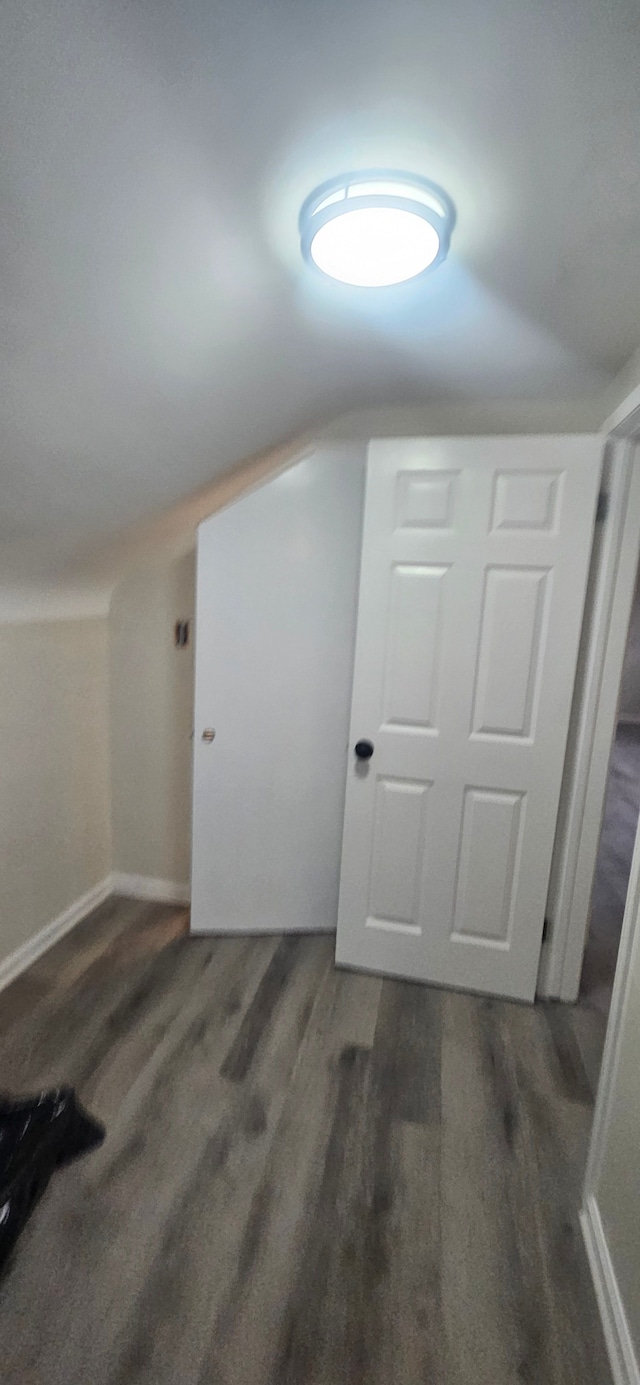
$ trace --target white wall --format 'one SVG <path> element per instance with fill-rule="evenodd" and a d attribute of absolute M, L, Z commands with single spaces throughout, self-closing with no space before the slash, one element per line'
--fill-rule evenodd
<path fill-rule="evenodd" d="M 75 620 L 0 627 L 0 867 L 2 906 L 0 929 L 0 962 L 24 945 L 108 875 L 111 859 L 107 710 L 107 628 L 105 620 Z"/>
<path fill-rule="evenodd" d="M 18 622 L 0 627 L 0 739 L 3 773 L 0 785 L 0 809 L 5 890 L 0 955 L 5 955 L 89 887 L 113 864 L 117 870 L 186 882 L 189 878 L 192 651 L 175 651 L 170 639 L 173 619 L 193 615 L 194 532 L 200 520 L 310 450 L 308 439 L 255 456 L 178 505 L 102 545 L 57 584 L 50 573 L 38 586 L 2 593 L 0 619 Z M 581 401 L 574 406 L 485 401 L 436 404 L 423 408 L 377 408 L 339 418 L 324 430 L 325 440 L 363 440 L 369 435 L 573 430 L 593 426 L 605 411 L 599 401 Z M 109 627 L 108 696 L 111 714 L 111 815 L 108 802 L 107 687 L 97 671 L 105 662 L 106 621 L 79 617 L 106 609 L 113 589 Z M 18 792 L 37 806 L 42 852 L 27 868 L 24 863 L 34 831 Z M 622 377 L 611 407 L 640 377 L 640 357 Z M 59 790 L 64 816 L 51 826 L 51 840 L 42 825 Z M 25 709 L 48 702 L 49 729 L 36 724 Z M 71 802 L 83 803 L 75 847 L 67 824 L 74 819 Z M 61 763 L 60 745 L 70 746 L 68 763 Z M 60 828 L 65 839 L 61 850 L 52 845 Z M 79 716 L 75 718 L 76 686 L 82 692 Z M 114 824 L 113 862 L 109 842 L 111 816 Z M 75 762 L 76 750 L 82 753 L 82 771 Z"/>
<path fill-rule="evenodd" d="M 178 536 L 171 530 L 143 548 L 139 564 L 128 554 L 129 569 L 113 590 L 109 619 L 109 686 L 113 867 L 116 872 L 173 882 L 186 888 L 190 878 L 191 814 L 191 741 L 193 698 L 193 622 L 195 602 L 195 531 L 191 518 L 184 535 Z M 213 487 L 206 502 L 212 516 L 270 478 L 267 464 L 252 464 Z M 173 648 L 173 624 L 178 618 L 192 618 L 192 641 L 187 651 Z M 273 468 L 277 473 L 296 456 L 274 452 Z M 190 545 L 186 552 L 175 551 L 179 543 Z"/>
<path fill-rule="evenodd" d="M 198 543 L 196 714 L 192 927 L 197 931 L 215 929 L 278 931 L 333 928 L 336 922 L 357 603 L 364 482 L 364 447 L 324 447 L 201 525 Z M 199 735 L 205 726 L 216 727 L 215 741 L 208 746 Z"/>
<path fill-rule="evenodd" d="M 189 879 L 190 806 L 188 793 L 191 746 L 185 741 L 186 709 L 192 693 L 192 654 L 175 652 L 169 638 L 173 619 L 193 613 L 193 581 L 195 535 L 198 524 L 313 451 L 308 437 L 248 460 L 199 493 L 123 535 L 113 551 L 111 563 L 122 572 L 112 595 L 110 617 L 110 703 L 112 719 L 112 773 L 115 870 L 128 873 L 150 875 L 183 883 Z M 579 409 L 556 402 L 554 406 L 526 403 L 478 401 L 470 404 L 447 403 L 420 408 L 376 408 L 338 418 L 319 433 L 320 446 L 364 445 L 370 436 L 559 431 L 575 431 L 576 427 L 597 426 L 597 402 L 584 400 Z"/>
<path fill-rule="evenodd" d="M 640 409 L 640 348 L 631 357 L 606 392 L 601 409 L 602 429 L 605 433 L 620 429 L 622 435 L 628 436 L 627 420 L 632 410 Z"/>
<path fill-rule="evenodd" d="M 593 395 L 576 400 L 557 398 L 553 400 L 530 399 L 526 400 L 477 398 L 458 400 L 445 398 L 421 405 L 380 405 L 342 414 L 324 425 L 320 435 L 323 440 L 364 441 L 377 437 L 534 435 L 596 432 L 600 431 L 604 410 L 601 398 Z"/>

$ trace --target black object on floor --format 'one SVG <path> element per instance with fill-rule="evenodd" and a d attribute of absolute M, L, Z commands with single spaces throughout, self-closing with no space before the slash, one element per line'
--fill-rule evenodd
<path fill-rule="evenodd" d="M 5 1267 L 13 1247 L 29 1216 L 56 1169 L 102 1143 L 105 1135 L 105 1128 L 83 1109 L 71 1088 L 63 1087 L 31 1097 L 14 1100 L 0 1096 L 0 1274 Z"/>

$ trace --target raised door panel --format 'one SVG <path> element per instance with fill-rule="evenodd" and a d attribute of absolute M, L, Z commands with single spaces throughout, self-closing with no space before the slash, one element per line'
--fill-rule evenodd
<path fill-rule="evenodd" d="M 371 858 L 367 926 L 420 934 L 420 883 L 425 849 L 429 784 L 389 778 L 379 778 L 375 785 L 374 824 Z"/>
<path fill-rule="evenodd" d="M 563 473 L 555 471 L 526 472 L 506 471 L 497 471 L 495 480 L 492 525 L 494 532 L 506 532 L 517 530 L 545 533 L 553 533 L 557 531 L 561 508 Z"/>
<path fill-rule="evenodd" d="M 517 792 L 507 792 L 469 786 L 465 789 L 459 847 L 452 933 L 452 940 L 471 940 L 492 946 L 507 947 L 509 942 L 516 893 L 521 839 L 524 822 L 525 794 Z"/>
<path fill-rule="evenodd" d="M 392 568 L 385 664 L 384 693 L 384 724 L 401 725 L 434 733 L 437 729 L 437 711 L 440 676 L 443 588 L 448 566 L 397 564 Z"/>
<path fill-rule="evenodd" d="M 403 471 L 398 475 L 396 489 L 396 529 L 451 529 L 454 518 L 457 479 L 460 474 L 456 471 Z"/>
<path fill-rule="evenodd" d="M 492 736 L 528 739 L 533 738 L 547 623 L 547 616 L 552 579 L 547 569 L 495 565 L 488 568 L 485 576 L 471 732 L 475 737 Z"/>

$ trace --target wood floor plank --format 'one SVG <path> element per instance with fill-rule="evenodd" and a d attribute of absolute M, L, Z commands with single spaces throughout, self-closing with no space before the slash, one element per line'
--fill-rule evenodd
<path fill-rule="evenodd" d="M 568 1100 L 581 1102 L 590 1107 L 593 1103 L 593 1092 L 573 1023 L 570 1007 L 557 1003 L 548 1003 L 541 1008 L 551 1039 L 556 1070 L 562 1089 Z"/>
<path fill-rule="evenodd" d="M 562 1385 L 567 1378 L 547 1264 L 547 1253 L 537 1192 L 538 1166 L 528 1118 L 530 1087 L 528 1070 L 518 1061 L 518 1056 L 509 1040 L 512 1025 L 518 1021 L 517 1007 L 488 1001 L 479 1007 L 495 1104 L 489 1099 L 489 1110 L 495 1109 L 501 1116 L 503 1142 L 496 1161 L 504 1206 L 503 1235 L 509 1270 L 512 1311 L 517 1330 L 518 1355 L 516 1379 L 549 1381 L 549 1385 Z"/>
<path fill-rule="evenodd" d="M 118 938 L 127 927 L 139 922 L 141 911 L 140 902 L 111 897 L 107 899 L 0 993 L 0 1036 L 8 1033 L 12 1026 L 28 1018 L 28 1024 L 32 1023 L 39 1002 L 49 997 L 54 990 L 63 991 L 68 987 L 68 966 L 80 975 Z"/>
<path fill-rule="evenodd" d="M 26 1295 L 47 1306 L 44 1314 L 30 1316 L 24 1333 L 12 1337 L 3 1364 L 8 1382 L 29 1380 L 29 1370 L 58 1385 L 78 1385 L 90 1378 L 95 1385 L 106 1385 L 137 1320 L 137 1307 L 169 1222 L 178 1215 L 195 1168 L 207 1157 L 214 1171 L 225 1152 L 218 1128 L 218 1088 L 210 1073 L 216 1073 L 241 1023 L 244 1003 L 249 1004 L 276 943 L 260 940 L 255 947 L 231 938 L 221 944 L 196 939 L 200 978 L 179 1017 L 158 1048 L 157 1054 L 128 1092 L 105 1145 L 88 1160 L 58 1177 L 21 1242 L 20 1254 L 0 1301 L 0 1337 L 4 1338 Z M 241 1004 L 225 1003 L 239 983 Z M 210 953 L 203 967 L 202 944 Z"/>
<path fill-rule="evenodd" d="M 380 1270 L 370 1302 L 370 1319 L 377 1323 L 377 1347 L 369 1379 L 383 1385 L 394 1379 L 417 1385 L 428 1379 L 436 1385 L 446 1380 L 446 1347 L 442 1301 L 441 1152 L 442 1126 L 442 993 L 433 989 L 385 980 L 372 1057 L 370 1140 L 373 1169 L 372 1199 L 369 1213 L 373 1226 Z"/>
<path fill-rule="evenodd" d="M 447 1348 L 447 1385 L 509 1385 L 517 1379 L 556 1382 L 537 1315 L 538 1274 L 531 1242 L 531 1216 L 513 1153 L 519 1114 L 510 1078 L 478 998 L 448 994 L 443 998 L 442 1135 L 441 1176 L 442 1202 L 442 1292 Z"/>
<path fill-rule="evenodd" d="M 288 1339 L 297 1318 L 296 1303 L 305 1302 L 320 1225 L 328 1234 L 333 1223 L 333 1205 L 325 1206 L 327 1155 L 332 1133 L 340 1121 L 340 1097 L 344 1090 L 344 1054 L 365 1053 L 373 1045 L 381 985 L 380 978 L 350 975 L 330 968 L 320 988 L 288 1094 L 246 1221 L 236 1271 L 210 1329 L 208 1346 L 198 1384 L 215 1381 L 222 1385 L 256 1385 L 281 1379 L 283 1366 L 294 1348 Z"/>
<path fill-rule="evenodd" d="M 234 1043 L 226 1057 L 221 1070 L 223 1076 L 238 1083 L 244 1080 L 254 1059 L 261 1040 L 269 1026 L 275 1009 L 281 1003 L 295 967 L 296 957 L 300 952 L 304 940 L 299 936 L 286 936 L 280 940 L 243 1020 Z"/>
<path fill-rule="evenodd" d="M 274 1168 L 256 1203 L 262 1252 L 241 1311 L 235 1304 L 237 1285 L 228 1310 L 234 1330 L 219 1322 L 216 1326 L 216 1352 L 201 1380 L 243 1381 L 263 1378 L 286 1382 L 391 1381 L 421 1382 L 436 1358 L 436 1316 L 433 1305 L 438 1243 L 433 1218 L 439 1199 L 436 1162 L 439 1101 L 431 1100 L 425 1111 L 421 1082 L 407 1093 L 412 1113 L 421 1117 L 421 1142 L 411 1141 L 412 1126 L 396 1121 L 400 1056 L 412 1041 L 418 1008 L 432 1033 L 438 1034 L 439 995 L 421 991 L 419 1006 L 413 989 L 403 1017 L 397 983 L 385 982 L 374 1035 L 357 1033 L 334 1013 L 330 1027 L 325 1026 L 329 1059 L 319 1071 L 317 1039 L 309 1037 L 309 1062 L 316 1068 L 310 1090 L 323 1093 L 320 1112 L 332 1111 L 318 1131 L 309 1126 L 308 1102 L 302 1115 L 297 1097 L 276 1150 L 286 1162 L 285 1194 Z M 298 1243 L 289 1250 L 289 1267 L 299 1265 L 292 1290 L 280 1273 L 277 1300 L 265 1305 L 264 1284 L 272 1284 L 274 1262 L 281 1254 L 283 1221 Z M 258 1319 L 271 1325 L 269 1346 L 264 1339 L 254 1361 L 260 1374 L 245 1374 L 242 1363 L 243 1324 Z M 436 1042 L 423 1048 L 421 1067 L 431 1071 L 427 1088 L 433 1097 L 439 1082 L 439 1054 Z M 342 976 L 332 982 L 341 995 L 355 991 L 354 978 Z M 303 1156 L 302 1130 L 307 1139 L 313 1134 L 311 1166 Z M 291 1181 L 298 1186 L 299 1219 L 292 1216 Z M 286 1299 L 287 1309 L 278 1331 L 279 1303 Z M 430 1179 L 426 1186 L 415 1184 L 418 1171 Z M 409 1303 L 403 1300 L 404 1289 L 417 1291 Z M 407 1256 L 407 1242 L 417 1246 L 417 1254 Z M 294 1121 L 299 1122 L 298 1139 L 292 1139 Z M 358 978 L 371 989 L 375 978 Z"/>
<path fill-rule="evenodd" d="M 154 926 L 166 910 L 142 901 L 111 896 L 62 938 L 36 962 L 31 970 L 38 977 L 46 978 L 52 987 L 59 991 L 66 991 L 89 970 L 97 959 L 115 953 L 128 933 L 143 943 L 150 921 Z"/>
<path fill-rule="evenodd" d="M 313 1385 L 366 1380 L 370 1375 L 378 1341 L 377 1324 L 370 1321 L 369 1304 L 380 1269 L 380 1243 L 372 1234 L 368 1210 L 371 1200 L 369 1152 L 367 1148 L 367 1111 L 371 1074 L 370 1053 L 365 1049 L 351 1044 L 343 1049 L 339 1059 L 339 1079 L 332 1123 L 325 1152 L 323 1170 L 298 1283 L 288 1311 L 274 1379 L 290 1385 L 303 1379 Z"/>
<path fill-rule="evenodd" d="M 388 979 L 383 983 L 375 1046 L 376 1066 L 379 1095 L 388 1121 L 401 1121 L 423 1123 L 433 1121 L 439 1124 L 441 1111 L 440 1016 L 441 997 L 438 991 L 421 985 Z"/>
<path fill-rule="evenodd" d="M 389 1272 L 377 1305 L 385 1324 L 373 1379 L 380 1385 L 399 1380 L 409 1385 L 448 1385 L 448 1354 L 443 1303 L 442 1263 L 441 1150 L 441 1129 L 433 1124 L 403 1123 L 394 1129 L 392 1143 L 394 1194 L 388 1218 L 386 1241 Z"/>
<path fill-rule="evenodd" d="M 53 989 L 38 1006 L 30 1024 L 15 1023 L 4 1041 L 0 1058 L 0 1083 L 9 1090 L 26 1091 L 35 1088 L 70 1083 L 82 1089 L 93 1071 L 126 1029 L 134 1027 L 148 1004 L 154 1004 L 160 990 L 170 991 L 185 972 L 194 981 L 207 956 L 179 942 L 137 950 L 124 961 L 118 953 L 109 950 L 100 954 L 68 990 Z M 135 927 L 156 929 L 154 906 L 147 906 L 143 918 Z"/>
<path fill-rule="evenodd" d="M 599 1081 L 607 1024 L 607 1019 L 599 1010 L 579 1004 L 568 1007 L 570 1021 L 581 1055 L 588 1081 L 592 1099 L 595 1103 Z"/>
<path fill-rule="evenodd" d="M 288 949 L 287 987 L 280 989 L 279 1000 L 270 1004 L 270 1023 L 261 1027 L 259 1044 L 252 1046 L 251 1074 L 239 1083 L 235 1063 L 231 1080 L 226 1057 L 219 1067 L 219 1099 L 215 1127 L 216 1162 L 212 1161 L 209 1145 L 205 1145 L 173 1216 L 168 1219 L 138 1308 L 135 1325 L 113 1378 L 114 1385 L 122 1385 L 134 1378 L 144 1385 L 174 1381 L 178 1376 L 187 1383 L 199 1379 L 212 1324 L 226 1298 L 228 1287 L 245 1269 L 252 1237 L 251 1214 L 264 1170 L 265 1157 L 284 1104 L 290 1078 L 294 1072 L 315 999 L 332 962 L 332 950 L 327 938 L 315 938 L 299 949 Z M 272 957 L 245 1013 L 250 1013 L 265 977 L 273 974 Z M 244 1044 L 235 1037 L 230 1052 L 244 1052 Z"/>
<path fill-rule="evenodd" d="M 205 1034 L 210 1038 L 207 1013 L 212 1006 L 216 1008 L 216 1019 L 224 1025 L 228 1017 L 240 1008 L 237 992 L 245 980 L 245 970 L 252 978 L 263 966 L 269 950 L 254 950 L 221 940 L 200 938 L 186 941 L 173 949 L 170 984 L 165 985 L 164 974 L 148 992 L 142 1005 L 125 1009 L 124 1024 L 117 1011 L 110 1016 L 112 1036 L 109 1046 L 98 1054 L 80 1089 L 82 1097 L 108 1126 L 107 1150 L 113 1154 L 119 1141 L 131 1124 L 141 1125 L 154 1119 L 146 1103 L 161 1104 L 163 1083 L 172 1080 L 177 1054 L 182 1062 L 191 1041 L 195 1046 Z"/>
<path fill-rule="evenodd" d="M 69 1076 L 109 1125 L 104 1148 L 58 1174 L 21 1238 L 13 1270 L 0 1288 L 3 1385 L 345 1385 L 609 1385 L 608 1368 L 576 1217 L 592 1107 L 587 1051 L 593 1013 L 526 1008 L 333 969 L 331 938 L 185 938 L 174 910 L 121 903 L 84 931 L 77 957 L 70 942 L 17 992 L 0 1059 L 0 1080 L 21 1085 Z"/>
<path fill-rule="evenodd" d="M 519 1095 L 522 1163 L 526 1160 L 528 1200 L 535 1216 L 540 1260 L 543 1269 L 546 1330 L 554 1348 L 557 1380 L 569 1385 L 578 1385 L 586 1379 L 609 1381 L 610 1374 L 591 1280 L 578 1220 L 578 1214 L 591 1122 L 591 1105 L 566 1099 L 562 1084 L 558 1084 L 557 1074 L 548 1064 L 542 1029 L 546 1022 L 544 1007 L 527 1008 L 503 1006 L 500 1013 L 500 1022 Z"/>

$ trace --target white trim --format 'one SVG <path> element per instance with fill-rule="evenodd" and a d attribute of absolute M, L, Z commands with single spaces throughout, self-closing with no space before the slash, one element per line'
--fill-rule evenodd
<path fill-rule="evenodd" d="M 141 875 L 114 872 L 111 877 L 111 889 L 113 893 L 124 895 L 137 899 L 179 904 L 188 904 L 190 900 L 190 887 L 188 883 L 184 884 L 170 880 Z"/>
<path fill-rule="evenodd" d="M 107 876 L 78 899 L 0 963 L 0 991 L 6 987 L 68 932 L 80 922 L 109 896 L 112 891 L 112 876 Z"/>
<path fill-rule="evenodd" d="M 590 1195 L 580 1214 L 581 1226 L 604 1332 L 614 1385 L 640 1385 L 640 1373 L 632 1339 L 596 1199 Z"/>
<path fill-rule="evenodd" d="M 111 895 L 116 894 L 125 895 L 137 899 L 188 905 L 190 897 L 190 885 L 146 876 L 112 873 L 88 891 L 0 963 L 0 992 L 5 988 L 59 940 Z"/>
<path fill-rule="evenodd" d="M 612 413 L 605 422 L 602 430 L 605 434 L 629 438 L 640 430 L 640 385 L 637 385 L 631 392 Z"/>

